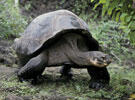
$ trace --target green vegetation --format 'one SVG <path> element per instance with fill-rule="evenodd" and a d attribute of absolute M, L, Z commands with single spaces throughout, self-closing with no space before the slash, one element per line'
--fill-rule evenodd
<path fill-rule="evenodd" d="M 25 82 L 21 83 L 18 81 L 17 77 L 13 76 L 14 77 L 7 79 L 9 80 L 5 79 L 0 81 L 2 86 L 1 85 L 0 92 L 1 92 L 0 95 L 0 99 L 2 99 L 9 94 L 11 94 L 11 93 L 15 95 L 36 95 L 34 94 L 38 93 L 38 89 L 36 87 L 29 85 Z"/>
<path fill-rule="evenodd" d="M 9 37 L 12 35 L 16 35 L 23 31 L 25 26 L 26 26 L 27 22 L 21 14 L 20 16 L 19 10 L 17 6 L 15 6 L 14 0 L 0 0 L 0 37 L 8 38 Z"/>
<path fill-rule="evenodd" d="M 120 28 L 124 30 L 125 32 L 129 34 L 130 40 L 135 46 L 135 0 L 99 0 L 99 2 L 95 5 L 95 9 L 98 5 L 102 4 L 103 5 L 102 10 L 102 16 L 105 16 L 106 14 L 112 17 L 113 20 L 114 18 L 117 22 L 121 21 L 121 25 L 122 24 Z M 90 0 L 93 1 L 95 0 Z"/>

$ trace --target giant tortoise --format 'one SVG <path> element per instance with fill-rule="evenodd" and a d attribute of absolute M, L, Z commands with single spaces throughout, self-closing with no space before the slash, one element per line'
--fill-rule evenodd
<path fill-rule="evenodd" d="M 56 11 L 50 12 L 39 16 L 32 21 L 28 26 L 24 32 L 25 33 L 21 34 L 20 38 L 15 39 L 14 46 L 13 46 L 20 60 L 22 66 L 19 70 L 17 74 L 20 80 L 26 80 L 33 79 L 35 82 L 37 79 L 37 77 L 41 76 L 43 72 L 46 67 L 63 66 L 61 72 L 62 76 L 69 76 L 71 75 L 70 70 L 72 67 L 75 68 L 87 68 L 89 73 L 91 77 L 90 83 L 90 88 L 101 88 L 105 86 L 107 84 L 109 84 L 110 77 L 108 72 L 106 68 L 110 63 L 111 61 L 109 55 L 103 53 L 103 52 L 99 51 L 99 45 L 97 41 L 92 37 L 88 28 L 88 25 L 80 18 L 78 16 L 67 10 L 58 10 Z"/>

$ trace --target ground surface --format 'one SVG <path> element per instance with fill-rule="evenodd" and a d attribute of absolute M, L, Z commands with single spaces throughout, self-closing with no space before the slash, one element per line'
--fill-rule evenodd
<path fill-rule="evenodd" d="M 47 68 L 44 73 L 44 80 L 41 84 L 37 85 L 32 85 L 28 82 L 24 82 L 22 83 L 18 82 L 18 80 L 15 73 L 18 68 L 18 63 L 17 58 L 14 52 L 11 47 L 14 39 L 4 40 L 1 39 L 0 42 L 0 100 L 128 100 L 128 98 L 132 98 L 130 96 L 134 97 L 135 89 L 135 73 L 134 66 L 131 66 L 134 68 L 130 68 L 127 66 L 120 66 L 117 64 L 111 64 L 108 68 L 109 71 L 111 75 L 111 79 L 110 86 L 102 90 L 92 90 L 88 88 L 88 85 L 90 77 L 89 76 L 86 69 L 73 69 L 73 71 L 74 75 L 73 80 L 68 81 L 64 78 L 60 78 L 60 72 L 59 74 L 60 67 L 57 67 Z"/>

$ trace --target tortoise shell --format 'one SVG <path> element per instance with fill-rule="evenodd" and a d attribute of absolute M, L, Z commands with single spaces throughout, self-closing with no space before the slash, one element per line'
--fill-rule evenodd
<path fill-rule="evenodd" d="M 88 28 L 88 26 L 83 20 L 73 13 L 67 10 L 58 10 L 56 11 L 50 12 L 39 16 L 32 21 L 28 26 L 24 32 L 21 36 L 20 38 L 15 39 L 14 48 L 18 54 L 27 56 L 28 55 L 36 54 L 40 53 L 42 48 L 47 48 L 52 42 L 53 44 L 53 40 L 58 39 L 59 39 L 62 34 L 69 33 L 69 34 L 74 31 L 77 34 L 81 34 L 85 36 L 89 41 L 97 41 L 93 39 Z"/>

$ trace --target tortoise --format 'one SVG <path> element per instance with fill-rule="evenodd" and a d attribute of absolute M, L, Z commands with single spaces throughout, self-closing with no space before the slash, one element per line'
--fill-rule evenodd
<path fill-rule="evenodd" d="M 88 72 L 91 77 L 90 83 L 90 88 L 101 88 L 105 86 L 107 84 L 109 84 L 110 77 L 106 67 L 110 64 L 111 60 L 109 56 L 109 55 L 104 53 L 99 50 L 99 43 L 92 36 L 89 31 L 88 26 L 83 20 L 76 15 L 70 11 L 66 10 L 62 9 L 64 10 L 58 10 L 44 14 L 41 15 L 34 19 L 28 26 L 24 32 L 25 33 L 22 33 L 20 37 L 15 39 L 14 44 L 14 48 L 17 54 L 20 61 L 21 66 L 17 74 L 20 81 L 23 80 L 27 80 L 32 79 L 36 82 L 38 78 L 37 77 L 41 76 L 43 72 L 46 67 L 63 66 L 60 72 L 61 72 L 62 76 L 72 77 L 71 68 L 87 68 Z"/>

